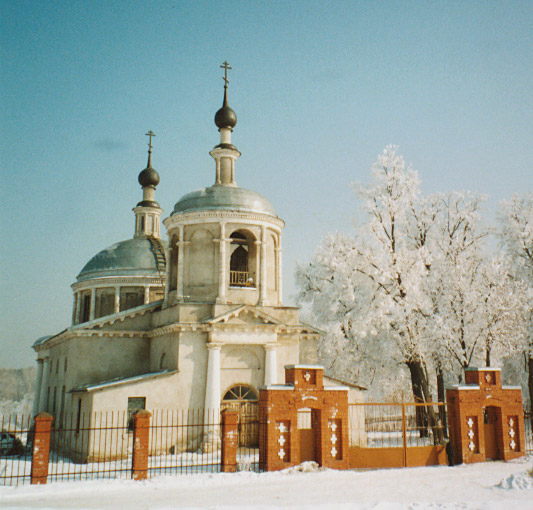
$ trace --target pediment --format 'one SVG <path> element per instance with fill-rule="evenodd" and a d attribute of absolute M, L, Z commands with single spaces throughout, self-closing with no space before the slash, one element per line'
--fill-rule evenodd
<path fill-rule="evenodd" d="M 244 325 L 271 325 L 275 326 L 279 325 L 283 325 L 283 323 L 259 309 L 250 305 L 243 305 L 224 313 L 205 322 L 212 324 L 221 324 Z"/>

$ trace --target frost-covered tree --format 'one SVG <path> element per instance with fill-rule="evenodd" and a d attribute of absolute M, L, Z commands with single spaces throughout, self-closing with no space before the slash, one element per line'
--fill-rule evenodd
<path fill-rule="evenodd" d="M 500 213 L 500 239 L 512 262 L 512 271 L 514 278 L 523 282 L 525 299 L 522 311 L 522 320 L 526 329 L 523 347 L 528 369 L 528 383 L 530 402 L 533 402 L 533 276 L 533 191 L 522 196 L 516 195 L 510 200 L 502 202 Z"/>
<path fill-rule="evenodd" d="M 320 313 L 319 323 L 330 323 L 330 330 L 337 330 L 337 334 L 327 339 L 338 347 L 347 344 L 357 351 L 371 355 L 365 360 L 382 359 L 404 363 L 409 370 L 414 397 L 418 401 L 432 401 L 425 359 L 425 340 L 426 318 L 431 311 L 431 302 L 425 291 L 429 253 L 426 244 L 428 232 L 432 226 L 435 216 L 428 201 L 421 200 L 417 173 L 407 166 L 395 147 L 388 146 L 373 166 L 369 184 L 354 184 L 356 193 L 368 218 L 366 222 L 357 227 L 354 236 L 337 236 L 327 238 L 318 250 L 315 260 L 307 267 L 299 268 L 300 299 L 313 302 L 313 309 Z"/>
<path fill-rule="evenodd" d="M 460 378 L 462 372 L 474 362 L 479 365 L 479 355 L 482 349 L 481 340 L 476 330 L 479 320 L 479 306 L 483 293 L 481 286 L 481 269 L 484 259 L 484 239 L 488 233 L 485 229 L 480 228 L 480 205 L 484 197 L 470 193 L 453 192 L 439 196 L 438 221 L 433 233 L 431 248 L 431 267 L 428 290 L 433 304 L 433 312 L 428 324 L 428 335 L 433 339 L 432 352 L 438 368 L 455 371 Z"/>

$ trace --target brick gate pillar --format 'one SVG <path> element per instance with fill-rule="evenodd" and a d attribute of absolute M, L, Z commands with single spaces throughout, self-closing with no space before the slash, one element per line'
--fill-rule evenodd
<path fill-rule="evenodd" d="M 141 410 L 134 413 L 133 446 L 132 469 L 132 478 L 135 480 L 143 480 L 147 479 L 149 448 L 150 421 L 151 413 L 145 410 Z"/>
<path fill-rule="evenodd" d="M 32 453 L 31 478 L 31 484 L 47 484 L 50 446 L 51 432 L 53 417 L 47 413 L 43 412 L 34 417 L 34 435 Z"/>
<path fill-rule="evenodd" d="M 222 412 L 222 421 L 221 466 L 221 472 L 235 472 L 237 459 L 238 437 L 238 427 L 237 429 L 238 417 L 237 412 L 227 409 Z"/>

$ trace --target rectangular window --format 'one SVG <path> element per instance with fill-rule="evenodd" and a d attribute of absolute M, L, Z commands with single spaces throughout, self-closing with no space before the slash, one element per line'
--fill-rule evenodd
<path fill-rule="evenodd" d="M 80 429 L 81 415 L 82 402 L 81 397 L 78 401 L 77 422 L 76 420 L 76 433 L 79 433 Z"/>
<path fill-rule="evenodd" d="M 64 371 L 66 374 L 67 370 L 67 357 L 65 357 L 64 362 Z"/>
<path fill-rule="evenodd" d="M 56 413 L 56 405 L 57 389 L 55 386 L 53 390 L 52 409 L 52 415 L 55 419 Z"/>
<path fill-rule="evenodd" d="M 144 410 L 146 405 L 146 397 L 128 397 L 128 429 L 133 431 L 133 415 L 136 411 L 140 410 Z"/>
<path fill-rule="evenodd" d="M 63 385 L 61 395 L 61 399 L 59 413 L 59 427 L 62 428 L 64 419 L 65 409 L 65 403 L 66 389 Z"/>

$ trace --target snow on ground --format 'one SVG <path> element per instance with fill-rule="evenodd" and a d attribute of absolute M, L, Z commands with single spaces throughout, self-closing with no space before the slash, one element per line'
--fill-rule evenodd
<path fill-rule="evenodd" d="M 443 466 L 363 471 L 341 471 L 308 469 L 303 472 L 293 469 L 280 472 L 262 473 L 242 472 L 234 474 L 206 474 L 156 477 L 144 482 L 117 480 L 103 480 L 54 483 L 42 486 L 0 487 L 0 509 L 70 509 L 74 510 L 97 509 L 151 509 L 164 510 L 173 508 L 222 510 L 251 508 L 259 510 L 281 509 L 286 510 L 357 510 L 368 509 L 379 510 L 420 509 L 503 510 L 533 510 L 533 456 L 505 463 L 492 462 L 452 467 Z"/>

